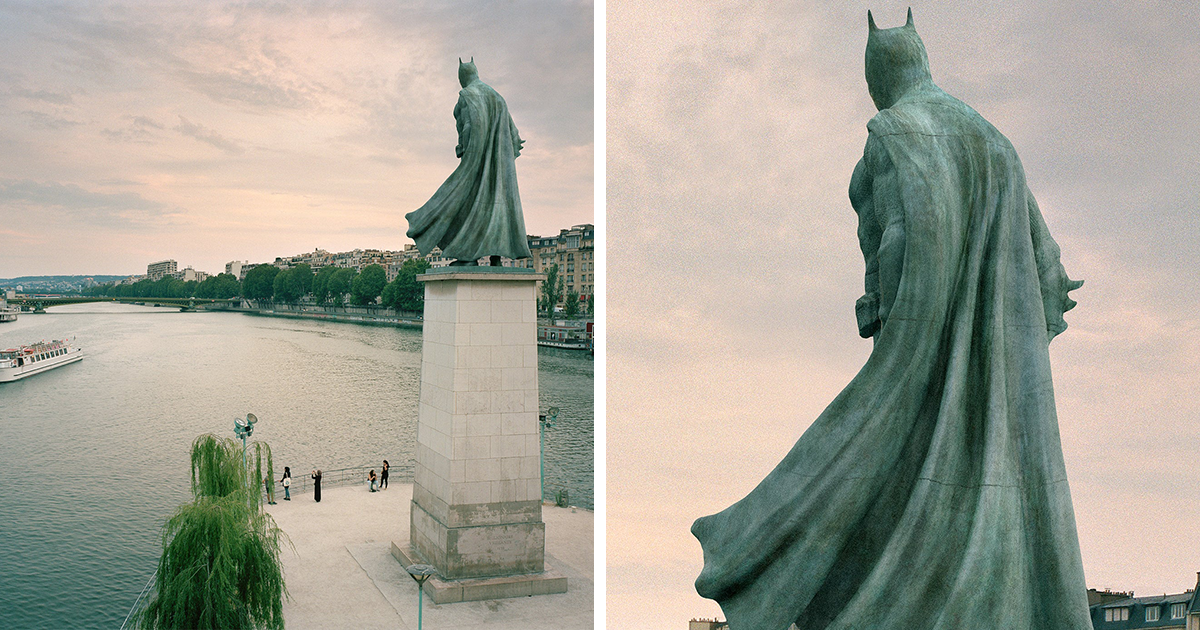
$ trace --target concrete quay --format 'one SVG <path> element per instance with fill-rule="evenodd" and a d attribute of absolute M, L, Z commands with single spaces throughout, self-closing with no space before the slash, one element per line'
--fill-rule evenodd
<path fill-rule="evenodd" d="M 304 493 L 266 508 L 290 539 L 293 546 L 284 543 L 281 555 L 289 597 L 283 607 L 286 627 L 290 630 L 355 629 L 417 629 L 417 586 L 391 554 L 391 544 L 409 541 L 409 515 L 412 484 L 391 483 L 389 489 L 371 494 L 365 484 L 323 489 L 321 504 L 314 501 L 311 493 Z M 544 506 L 546 563 L 568 578 L 568 593 L 435 605 L 428 594 L 423 595 L 423 628 L 427 630 L 457 629 L 464 630 L 574 630 L 594 627 L 594 513 L 589 510 Z"/>

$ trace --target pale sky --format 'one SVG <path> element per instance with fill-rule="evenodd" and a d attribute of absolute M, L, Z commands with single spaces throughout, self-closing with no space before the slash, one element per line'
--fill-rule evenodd
<path fill-rule="evenodd" d="M 143 274 L 148 263 L 167 258 L 216 274 L 232 259 L 259 262 L 314 250 L 401 249 L 406 242 L 404 214 L 421 206 L 456 167 L 454 107 L 458 94 L 457 59 L 474 57 L 482 80 L 503 94 L 526 145 L 517 165 L 527 232 L 548 236 L 574 224 L 593 222 L 594 28 L 592 3 L 553 0 L 502 2 L 144 2 L 31 2 L 0 1 L 0 200 L 0 278 L 44 274 Z"/>
<path fill-rule="evenodd" d="M 718 605 L 695 594 L 692 583 L 702 567 L 701 548 L 688 531 L 693 519 L 722 510 L 752 490 L 864 363 L 872 345 L 857 336 L 853 302 L 862 294 L 862 263 L 847 187 L 874 111 L 862 74 L 868 7 L 881 28 L 904 24 L 906 2 L 741 3 L 660 1 L 610 4 L 607 10 L 608 403 L 607 418 L 608 628 L 682 629 L 691 616 L 721 616 Z M 1200 48 L 1196 35 L 1200 9 L 1195 3 L 1074 1 L 1066 2 L 914 2 L 915 25 L 927 46 L 935 82 L 979 111 L 1013 142 L 1070 276 L 1085 279 L 1067 329 L 1051 346 L 1058 414 L 1088 585 L 1156 595 L 1193 588 L 1200 565 L 1200 403 L 1200 316 L 1196 309 L 1200 286 L 1200 116 Z"/>

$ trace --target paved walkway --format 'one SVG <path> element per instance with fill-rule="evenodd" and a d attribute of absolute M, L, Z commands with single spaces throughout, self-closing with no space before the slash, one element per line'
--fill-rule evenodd
<path fill-rule="evenodd" d="M 281 529 L 290 537 L 294 550 L 285 543 L 281 555 L 290 599 L 284 599 L 284 618 L 288 630 L 340 629 L 344 628 L 417 630 L 417 586 L 390 553 L 391 542 L 407 542 L 412 485 L 392 483 L 388 490 L 371 494 L 365 485 L 324 489 L 321 503 L 314 502 L 311 492 L 295 495 L 291 501 L 267 507 Z M 481 630 L 593 629 L 594 589 L 593 512 L 545 506 L 542 511 L 546 527 L 546 562 L 568 577 L 568 593 L 555 595 L 437 605 L 426 595 L 423 604 L 424 630 L 462 629 Z"/>

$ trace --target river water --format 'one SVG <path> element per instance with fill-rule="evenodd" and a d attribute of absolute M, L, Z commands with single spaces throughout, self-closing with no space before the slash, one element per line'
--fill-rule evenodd
<path fill-rule="evenodd" d="M 0 628 L 117 628 L 154 570 L 161 547 L 161 525 L 177 505 L 189 500 L 189 446 L 203 432 L 233 437 L 233 419 L 252 411 L 259 419 L 253 438 L 271 444 L 277 477 L 285 464 L 298 471 L 410 462 L 414 451 L 421 350 L 420 330 L 265 317 L 233 313 L 180 313 L 177 309 L 96 303 L 57 307 L 45 315 L 22 314 L 17 322 L 0 324 L 0 348 L 72 335 L 87 354 L 82 361 L 0 387 Z M 566 488 L 574 505 L 593 507 L 593 363 L 580 352 L 542 348 L 539 352 L 541 406 L 561 408 L 557 424 L 546 432 L 546 494 Z"/>

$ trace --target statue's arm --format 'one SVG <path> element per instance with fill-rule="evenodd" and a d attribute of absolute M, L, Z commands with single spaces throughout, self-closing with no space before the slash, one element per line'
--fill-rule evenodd
<path fill-rule="evenodd" d="M 454 110 L 458 135 L 458 144 L 455 149 L 456 153 L 456 157 L 461 158 L 464 154 L 467 148 L 471 131 L 470 117 L 468 109 L 464 99 L 461 95 Z"/>
<path fill-rule="evenodd" d="M 1060 261 L 1060 248 L 1051 236 L 1032 193 L 1027 190 L 1027 202 L 1033 249 L 1038 272 L 1049 340 L 1068 328 L 1063 315 L 1078 304 L 1068 296 L 1068 292 L 1081 287 L 1083 282 L 1069 279 Z"/>
<path fill-rule="evenodd" d="M 872 337 L 880 328 L 879 307 L 879 275 L 878 250 L 882 233 L 874 214 L 874 207 L 872 195 L 873 183 L 866 155 L 854 168 L 849 192 L 852 205 L 859 217 L 858 236 L 866 267 L 864 280 L 865 294 L 856 301 L 855 309 L 860 336 L 864 338 Z"/>

